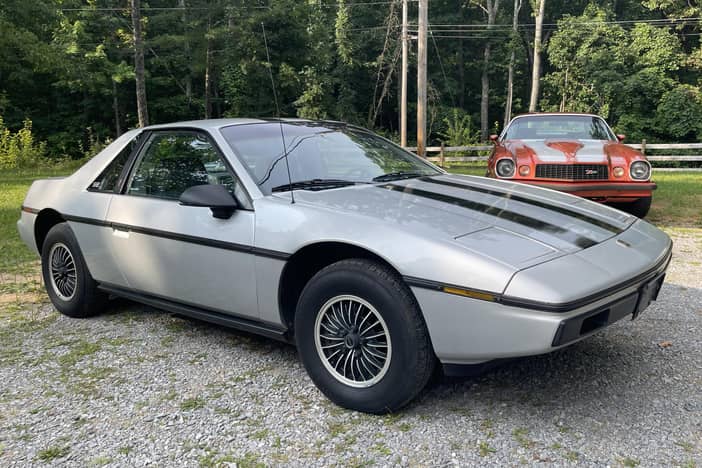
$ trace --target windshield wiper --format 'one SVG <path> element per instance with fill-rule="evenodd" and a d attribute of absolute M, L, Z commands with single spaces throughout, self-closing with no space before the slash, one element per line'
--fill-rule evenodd
<path fill-rule="evenodd" d="M 313 179 L 293 182 L 292 184 L 285 184 L 274 187 L 270 190 L 273 192 L 280 192 L 298 189 L 309 190 L 321 190 L 342 187 L 358 184 L 356 182 L 340 179 L 318 179 Z"/>
<path fill-rule="evenodd" d="M 404 171 L 397 171 L 384 174 L 373 178 L 372 180 L 375 182 L 384 182 L 403 179 L 419 177 L 425 176 L 426 174 L 420 172 Z"/>

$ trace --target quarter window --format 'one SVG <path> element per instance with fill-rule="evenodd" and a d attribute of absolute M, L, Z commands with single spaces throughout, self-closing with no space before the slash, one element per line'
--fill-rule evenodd
<path fill-rule="evenodd" d="M 127 189 L 128 195 L 143 196 L 165 199 L 177 200 L 184 191 L 192 186 L 208 184 L 223 184 L 236 199 L 241 201 L 246 198 L 238 180 L 231 175 L 217 151 L 203 134 L 191 132 L 160 132 L 152 135 L 139 157 Z"/>
<path fill-rule="evenodd" d="M 92 183 L 88 189 L 89 191 L 106 192 L 114 192 L 116 188 L 121 174 L 130 156 L 138 144 L 141 135 L 138 135 L 129 142 L 117 155 L 113 160 L 103 171 L 97 179 Z"/>

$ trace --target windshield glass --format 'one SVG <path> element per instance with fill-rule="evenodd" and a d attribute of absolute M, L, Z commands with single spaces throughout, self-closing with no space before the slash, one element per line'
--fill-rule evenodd
<path fill-rule="evenodd" d="M 388 174 L 405 174 L 413 176 L 436 175 L 440 172 L 414 155 L 394 144 L 365 130 L 344 125 L 324 122 L 284 122 L 282 126 L 290 165 L 290 177 L 293 183 L 318 180 L 348 181 L 358 183 L 372 183 L 374 178 Z M 222 128 L 221 132 L 235 153 L 243 163 L 264 194 L 269 195 L 273 190 L 289 183 L 279 122 L 237 125 Z"/>
<path fill-rule="evenodd" d="M 516 118 L 508 127 L 503 138 L 504 140 L 519 139 L 551 139 L 555 138 L 572 139 L 617 140 L 604 121 L 598 117 L 582 115 L 537 115 Z"/>

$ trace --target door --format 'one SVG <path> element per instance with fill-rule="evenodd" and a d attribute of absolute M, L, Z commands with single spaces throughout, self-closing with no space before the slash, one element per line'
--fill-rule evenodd
<path fill-rule="evenodd" d="M 258 316 L 257 306 L 254 257 L 250 252 L 253 242 L 254 216 L 249 199 L 237 177 L 228 167 L 220 153 L 205 133 L 188 130 L 165 130 L 151 133 L 136 158 L 121 195 L 115 195 L 108 210 L 107 222 L 112 224 L 111 248 L 130 289 L 136 292 L 222 312 L 253 318 Z M 203 184 L 223 184 L 241 206 L 229 219 L 214 219 L 209 208 L 181 206 L 177 200 L 187 188 Z"/>

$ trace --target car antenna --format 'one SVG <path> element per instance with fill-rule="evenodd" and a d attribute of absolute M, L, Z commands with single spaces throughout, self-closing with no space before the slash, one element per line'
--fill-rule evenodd
<path fill-rule="evenodd" d="M 276 109 L 280 130 L 286 167 L 289 183 L 289 189 L 291 196 L 291 203 L 295 203 L 293 187 L 291 176 L 287 150 L 281 116 L 280 108 L 278 102 L 275 83 L 272 71 L 272 65 L 271 63 L 265 27 L 263 22 L 261 22 L 262 29 L 269 74 L 271 82 L 274 101 Z"/>

